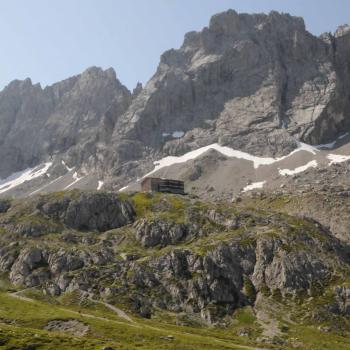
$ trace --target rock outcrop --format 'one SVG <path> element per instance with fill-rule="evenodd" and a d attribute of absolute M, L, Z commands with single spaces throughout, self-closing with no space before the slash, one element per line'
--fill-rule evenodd
<path fill-rule="evenodd" d="M 334 288 L 334 291 L 335 301 L 331 308 L 331 311 L 337 313 L 345 315 L 349 315 L 350 313 L 350 289 L 348 285 L 344 285 L 342 286 L 338 286 Z"/>
<path fill-rule="evenodd" d="M 8 211 L 7 210 L 11 207 L 10 201 L 8 200 L 0 200 L 0 213 L 4 213 Z"/>
<path fill-rule="evenodd" d="M 117 194 L 109 193 L 96 193 L 79 193 L 75 196 L 68 195 L 61 198 L 54 198 L 48 201 L 39 202 L 37 208 L 43 213 L 53 219 L 61 222 L 70 228 L 81 230 L 96 231 L 102 232 L 123 226 L 133 222 L 135 215 L 132 205 L 127 201 L 121 200 Z"/>
<path fill-rule="evenodd" d="M 278 295 L 282 299 L 313 297 L 326 291 L 332 295 L 328 307 L 334 314 L 347 315 L 349 311 L 349 293 L 346 279 L 350 253 L 349 246 L 335 238 L 327 229 L 315 221 L 269 211 L 268 215 L 261 210 L 241 209 L 233 205 L 224 207 L 172 196 L 137 195 L 128 199 L 121 199 L 112 194 L 104 193 L 82 193 L 74 191 L 64 197 L 61 193 L 38 197 L 24 204 L 13 202 L 13 213 L 0 213 L 1 227 L 0 271 L 9 274 L 10 280 L 14 285 L 39 288 L 49 295 L 56 296 L 75 291 L 110 300 L 126 300 L 135 312 L 144 317 L 151 317 L 155 310 L 160 308 L 173 312 L 199 316 L 207 323 L 218 323 L 238 309 L 248 305 L 254 307 L 257 296 L 261 298 Z M 24 236 L 7 224 L 20 216 L 29 217 L 38 210 L 43 213 L 42 219 L 60 224 L 56 233 L 43 232 L 40 237 Z M 72 202 L 76 219 L 72 222 L 65 217 Z M 79 211 L 91 210 L 94 199 L 95 209 L 84 217 Z M 124 210 L 129 216 L 121 220 L 120 214 Z M 100 216 L 103 211 L 108 211 L 102 222 Z M 339 276 L 344 279 L 344 285 L 339 284 Z M 338 284 L 332 287 L 334 279 Z"/>
<path fill-rule="evenodd" d="M 188 225 L 183 224 L 179 224 L 167 221 L 158 220 L 151 222 L 144 219 L 137 223 L 136 224 L 136 237 L 139 242 L 146 248 L 153 247 L 158 245 L 163 247 L 171 244 L 175 244 L 185 240 L 191 236 L 195 236 L 194 229 Z"/>

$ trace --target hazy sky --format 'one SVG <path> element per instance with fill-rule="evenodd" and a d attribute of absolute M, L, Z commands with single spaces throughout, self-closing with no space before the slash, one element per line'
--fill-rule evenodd
<path fill-rule="evenodd" d="M 239 12 L 268 12 L 273 9 L 304 17 L 308 31 L 317 34 L 327 31 L 334 31 L 338 25 L 350 22 L 350 0 L 131 0 L 0 0 L 0 30 L 1 36 L 0 73 L 0 89 L 14 79 L 32 78 L 33 82 L 40 82 L 44 86 L 79 73 L 88 67 L 94 65 L 105 68 L 114 67 L 118 77 L 128 88 L 133 88 L 139 80 L 144 83 L 153 75 L 158 64 L 161 53 L 170 48 L 178 48 L 181 44 L 185 33 L 191 30 L 199 30 L 208 24 L 211 15 L 232 8 Z"/>

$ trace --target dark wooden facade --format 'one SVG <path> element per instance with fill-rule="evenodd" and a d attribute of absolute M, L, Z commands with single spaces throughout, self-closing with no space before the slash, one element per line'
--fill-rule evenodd
<path fill-rule="evenodd" d="M 183 181 L 167 179 L 155 178 L 151 177 L 147 177 L 142 180 L 141 185 L 141 190 L 144 192 L 164 192 L 178 194 L 185 194 L 184 189 L 184 183 Z"/>

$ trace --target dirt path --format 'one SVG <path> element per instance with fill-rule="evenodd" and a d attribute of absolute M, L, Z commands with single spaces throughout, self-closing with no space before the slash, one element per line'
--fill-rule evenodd
<path fill-rule="evenodd" d="M 106 307 L 115 313 L 120 317 L 128 321 L 128 322 L 135 323 L 135 321 L 130 318 L 124 311 L 120 309 L 115 306 L 105 302 L 93 299 L 93 296 L 89 293 L 84 293 L 83 296 L 87 296 L 88 300 L 89 300 L 94 303 L 102 305 Z"/>
<path fill-rule="evenodd" d="M 8 293 L 8 294 L 10 297 L 18 299 L 24 301 L 30 302 L 34 302 L 34 300 L 30 298 L 23 296 L 20 294 L 31 289 L 34 289 L 32 288 L 28 289 L 27 289 L 11 293 Z"/>

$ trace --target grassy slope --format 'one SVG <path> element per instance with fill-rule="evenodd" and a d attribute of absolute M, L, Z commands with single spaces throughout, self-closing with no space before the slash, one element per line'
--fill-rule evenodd
<path fill-rule="evenodd" d="M 253 330 L 259 328 L 250 309 L 244 309 L 237 312 L 231 326 L 225 329 L 187 327 L 167 324 L 161 319 L 146 320 L 134 318 L 135 323 L 130 323 L 120 318 L 103 307 L 80 307 L 74 306 L 68 307 L 39 300 L 32 302 L 16 299 L 0 291 L 0 349 L 100 349 L 104 346 L 110 346 L 119 349 L 180 349 L 184 350 L 207 349 L 253 349 L 257 348 L 247 337 L 237 337 L 237 329 L 248 329 Z M 321 333 L 316 326 L 309 324 L 301 324 L 285 321 L 280 321 L 288 329 L 282 337 L 295 338 L 294 348 L 309 350 L 313 349 L 336 350 L 334 349 L 345 350 L 350 348 L 350 339 L 333 333 Z M 87 336 L 80 338 L 61 333 L 44 331 L 43 327 L 51 320 L 64 320 L 75 318 L 91 327 Z M 282 349 L 279 344 L 259 344 L 258 348 Z M 283 344 L 283 349 L 293 349 Z M 172 340 L 167 339 L 168 335 L 174 336 Z"/>
<path fill-rule="evenodd" d="M 99 310 L 87 308 L 80 308 L 80 312 L 68 308 L 39 301 L 32 302 L 16 299 L 1 291 L 0 296 L 0 343 L 4 349 L 23 349 L 30 344 L 34 345 L 39 349 L 80 349 L 100 349 L 104 346 L 110 346 L 120 349 L 218 349 L 238 349 L 251 348 L 235 345 L 237 339 L 219 330 L 211 329 L 200 329 L 163 324 L 156 321 L 145 321 L 137 318 L 134 323 L 129 323 L 106 310 Z M 51 320 L 63 320 L 72 318 L 78 319 L 91 327 L 89 333 L 86 337 L 79 338 L 54 332 L 46 332 L 41 329 Z M 169 335 L 173 335 L 173 340 L 165 339 Z"/>
<path fill-rule="evenodd" d="M 227 328 L 211 328 L 201 327 L 199 322 L 190 326 L 177 326 L 177 315 L 160 312 L 150 320 L 134 318 L 135 323 L 131 324 L 100 305 L 90 304 L 78 305 L 78 299 L 68 294 L 57 299 L 49 298 L 33 292 L 27 294 L 32 298 L 37 298 L 36 302 L 29 302 L 12 298 L 5 292 L 12 286 L 0 275 L 0 349 L 100 349 L 104 346 L 111 346 L 117 349 L 189 349 L 249 349 L 254 347 L 284 349 L 296 348 L 303 349 L 345 350 L 350 348 L 350 341 L 346 334 L 350 327 L 350 320 L 342 319 L 340 328 L 346 332 L 333 330 L 326 333 L 320 332 L 319 327 L 329 326 L 327 322 L 316 323 L 304 318 L 306 310 L 315 308 L 318 303 L 328 303 L 324 296 L 317 297 L 313 301 L 301 300 L 299 307 L 295 309 L 295 302 L 282 304 L 270 297 L 274 305 L 280 307 L 270 315 L 277 319 L 283 331 L 279 339 L 293 339 L 293 348 L 285 344 L 279 345 L 278 338 L 274 344 L 268 343 L 257 344 L 253 339 L 261 337 L 261 327 L 256 320 L 253 310 L 248 307 L 237 311 L 231 319 Z M 191 199 L 190 201 L 174 196 L 136 194 L 132 198 L 135 204 L 138 217 L 156 217 L 184 223 L 186 214 L 185 208 L 189 205 L 197 210 L 210 209 L 214 205 Z M 238 211 L 254 209 L 281 211 L 288 205 L 292 205 L 290 198 L 278 198 L 271 200 L 248 199 L 237 205 L 218 204 L 214 208 L 234 214 Z M 91 327 L 87 336 L 80 338 L 61 333 L 44 331 L 43 328 L 50 320 L 77 318 Z M 190 248 L 199 253 L 222 241 L 241 234 L 241 229 L 223 232 L 218 227 L 217 233 L 189 242 L 178 245 Z M 150 249 L 146 251 L 134 243 L 133 234 L 128 233 L 129 228 L 124 228 L 106 234 L 114 235 L 125 234 L 130 237 L 121 246 L 120 252 L 136 253 L 146 258 L 155 254 L 162 254 L 172 247 Z M 45 237 L 53 242 L 59 241 L 59 235 L 52 234 Z M 242 330 L 247 332 L 249 336 L 237 336 Z M 127 310 L 127 306 L 120 301 L 119 306 Z M 284 319 L 283 314 L 288 314 L 289 319 Z M 174 339 L 167 339 L 167 335 L 172 335 Z M 29 242 L 34 245 L 38 242 L 34 240 Z M 161 207 L 161 210 L 155 211 L 155 207 Z M 209 229 L 216 229 L 210 225 Z"/>

